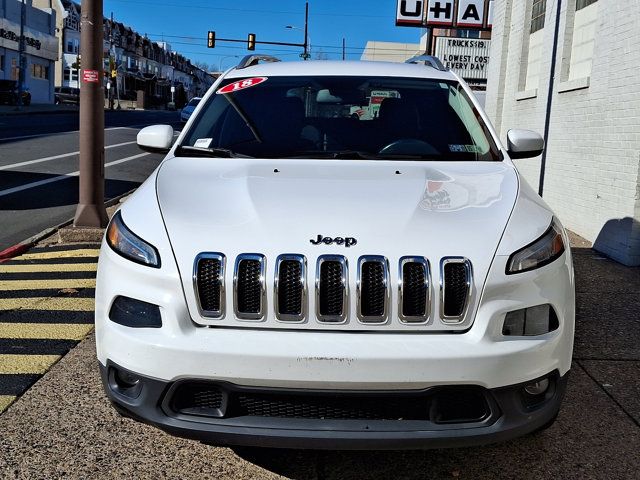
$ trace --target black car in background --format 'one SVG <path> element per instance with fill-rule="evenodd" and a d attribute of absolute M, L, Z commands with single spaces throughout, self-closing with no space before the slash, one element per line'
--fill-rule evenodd
<path fill-rule="evenodd" d="M 18 82 L 13 80 L 0 80 L 0 104 L 5 105 L 17 105 L 19 96 Z M 31 94 L 27 91 L 23 91 L 22 94 L 23 105 L 28 106 L 31 102 Z"/>
<path fill-rule="evenodd" d="M 80 101 L 80 88 L 64 87 L 55 87 L 55 104 L 74 104 L 78 105 Z"/>

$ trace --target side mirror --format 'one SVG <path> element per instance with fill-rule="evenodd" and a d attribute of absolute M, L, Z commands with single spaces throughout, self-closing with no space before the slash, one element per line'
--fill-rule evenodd
<path fill-rule="evenodd" d="M 514 129 L 508 131 L 507 136 L 507 150 L 511 159 L 517 159 L 532 158 L 541 155 L 545 147 L 545 143 L 542 137 L 536 132 L 528 130 Z"/>
<path fill-rule="evenodd" d="M 155 125 L 144 128 L 137 134 L 137 143 L 139 148 L 150 153 L 168 153 L 172 146 L 174 139 L 174 131 L 172 127 L 168 125 Z"/>

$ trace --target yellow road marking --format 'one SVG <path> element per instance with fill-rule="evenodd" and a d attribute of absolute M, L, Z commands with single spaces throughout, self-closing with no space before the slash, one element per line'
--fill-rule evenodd
<path fill-rule="evenodd" d="M 1 395 L 0 396 L 0 412 L 2 412 L 8 408 L 15 400 L 16 398 L 15 396 Z"/>
<path fill-rule="evenodd" d="M 71 250 L 51 252 L 44 252 L 25 254 L 15 259 L 16 260 L 38 260 L 51 259 L 74 258 L 78 258 L 97 257 L 99 254 L 99 249 L 79 249 L 75 250 Z"/>
<path fill-rule="evenodd" d="M 94 279 L 65 279 L 61 280 L 10 280 L 0 281 L 0 291 L 34 290 L 43 289 L 68 289 L 91 288 L 95 288 L 96 280 Z"/>
<path fill-rule="evenodd" d="M 19 323 L 0 323 L 0 338 L 13 339 L 46 339 L 75 340 L 79 341 L 83 339 L 90 333 L 93 328 L 93 324 L 41 324 Z"/>
<path fill-rule="evenodd" d="M 5 310 L 34 310 L 47 311 L 51 310 L 64 311 L 83 311 L 90 312 L 94 311 L 95 305 L 93 298 L 41 298 L 24 298 L 0 299 L 0 311 Z"/>
<path fill-rule="evenodd" d="M 51 366 L 61 358 L 57 355 L 22 355 L 2 354 L 0 357 L 0 374 L 45 374 Z"/>
<path fill-rule="evenodd" d="M 0 263 L 0 273 L 20 273 L 43 272 L 93 272 L 97 271 L 97 263 L 88 263 L 86 264 L 30 264 L 8 265 L 3 266 Z"/>

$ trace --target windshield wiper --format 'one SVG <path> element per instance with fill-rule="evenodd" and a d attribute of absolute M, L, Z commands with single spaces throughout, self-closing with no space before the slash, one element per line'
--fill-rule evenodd
<path fill-rule="evenodd" d="M 187 154 L 185 156 L 203 157 L 226 158 L 251 158 L 249 156 L 237 153 L 231 150 L 223 148 L 209 148 L 189 146 L 180 146 L 177 150 L 177 156 L 182 156 L 181 153 Z"/>
<path fill-rule="evenodd" d="M 343 151 L 309 151 L 297 153 L 294 155 L 287 155 L 286 158 L 303 158 L 336 159 L 355 159 L 359 160 L 364 159 L 375 159 L 374 155 L 363 152 L 352 150 L 345 150 Z"/>

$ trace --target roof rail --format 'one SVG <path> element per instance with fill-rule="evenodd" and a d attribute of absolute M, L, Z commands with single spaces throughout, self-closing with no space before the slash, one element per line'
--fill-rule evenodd
<path fill-rule="evenodd" d="M 266 62 L 280 62 L 281 60 L 276 57 L 268 55 L 246 55 L 235 68 L 239 69 L 243 69 L 251 66 L 258 65 L 261 61 Z"/>
<path fill-rule="evenodd" d="M 413 64 L 417 64 L 423 61 L 425 65 L 428 65 L 440 71 L 446 71 L 448 70 L 436 56 L 428 55 L 418 55 L 409 59 L 404 63 Z"/>

